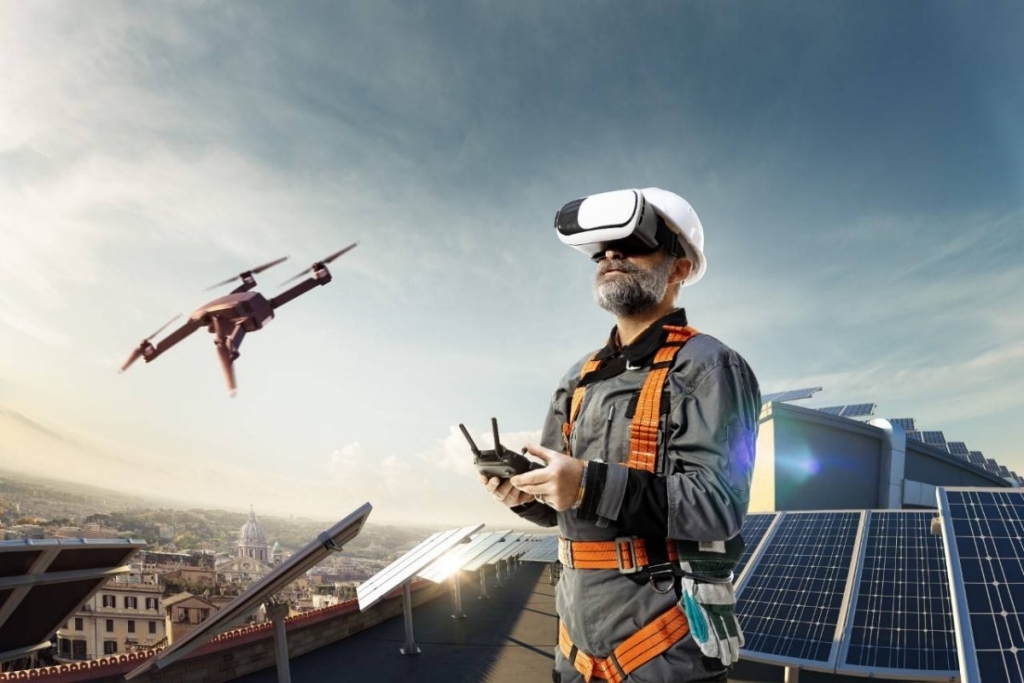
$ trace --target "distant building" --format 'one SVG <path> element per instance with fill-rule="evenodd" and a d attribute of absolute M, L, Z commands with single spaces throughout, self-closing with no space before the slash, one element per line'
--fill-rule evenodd
<path fill-rule="evenodd" d="M 864 422 L 782 402 L 771 402 L 762 407 L 750 504 L 750 511 L 830 510 L 865 509 L 933 509 L 937 507 L 936 486 L 1011 487 L 1017 483 L 936 446 L 910 438 L 898 422 L 877 418 Z"/>
<path fill-rule="evenodd" d="M 165 599 L 164 604 L 166 611 L 166 631 L 168 635 L 168 644 L 172 644 L 186 635 L 220 609 L 215 603 L 208 599 L 185 592 Z"/>
<path fill-rule="evenodd" d="M 270 547 L 263 532 L 256 519 L 254 512 L 250 510 L 249 520 L 241 527 L 237 546 L 236 557 L 219 563 L 216 567 L 217 573 L 225 582 L 250 582 L 268 573 L 273 569 L 270 565 Z"/>
<path fill-rule="evenodd" d="M 149 647 L 161 643 L 165 637 L 165 612 L 161 599 L 162 589 L 155 576 L 135 574 L 111 578 L 57 633 L 57 658 L 63 660 L 89 660 Z"/>

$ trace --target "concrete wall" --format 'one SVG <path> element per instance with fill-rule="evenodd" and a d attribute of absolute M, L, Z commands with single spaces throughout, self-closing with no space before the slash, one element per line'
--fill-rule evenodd
<path fill-rule="evenodd" d="M 880 472 L 883 450 L 887 447 L 881 430 L 861 423 L 794 406 L 772 403 L 760 428 L 767 436 L 758 440 L 757 464 L 752 499 L 758 502 L 757 510 L 812 510 L 877 508 L 879 504 Z M 771 467 L 771 476 L 758 480 L 757 474 L 766 467 Z"/>

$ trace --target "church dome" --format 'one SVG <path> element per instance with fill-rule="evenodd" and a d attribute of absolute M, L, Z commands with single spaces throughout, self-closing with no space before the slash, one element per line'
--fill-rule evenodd
<path fill-rule="evenodd" d="M 254 511 L 251 511 L 249 519 L 241 528 L 239 534 L 239 543 L 243 545 L 252 546 L 266 546 L 267 542 L 263 532 L 255 518 Z"/>

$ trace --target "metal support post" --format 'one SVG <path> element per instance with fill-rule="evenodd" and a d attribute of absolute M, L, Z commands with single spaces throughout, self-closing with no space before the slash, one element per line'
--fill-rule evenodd
<path fill-rule="evenodd" d="M 454 593 L 454 600 L 455 602 L 454 613 L 451 615 L 453 619 L 463 619 L 467 616 L 463 613 L 459 572 L 457 570 L 452 577 Z"/>
<path fill-rule="evenodd" d="M 784 683 L 799 683 L 799 669 L 791 666 L 786 666 L 784 672 Z"/>
<path fill-rule="evenodd" d="M 289 610 L 288 603 L 282 603 L 267 601 L 265 604 L 266 612 L 273 622 L 275 655 L 278 679 L 278 683 L 291 683 L 287 641 L 286 620 Z"/>
<path fill-rule="evenodd" d="M 403 584 L 403 605 L 406 636 L 406 640 L 405 644 L 399 651 L 404 655 L 412 655 L 419 654 L 421 651 L 414 642 L 413 629 L 411 587 L 410 586 L 411 579 Z"/>
<path fill-rule="evenodd" d="M 478 599 L 489 599 L 490 595 L 489 597 L 487 590 L 486 573 L 486 564 L 479 569 L 480 579 L 480 594 Z"/>

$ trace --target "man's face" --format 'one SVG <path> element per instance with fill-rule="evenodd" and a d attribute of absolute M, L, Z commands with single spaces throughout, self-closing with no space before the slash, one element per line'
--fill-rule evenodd
<path fill-rule="evenodd" d="M 675 261 L 662 249 L 650 254 L 625 256 L 610 251 L 611 258 L 600 259 L 594 283 L 594 297 L 597 304 L 617 317 L 637 315 L 657 306 L 664 299 Z"/>

